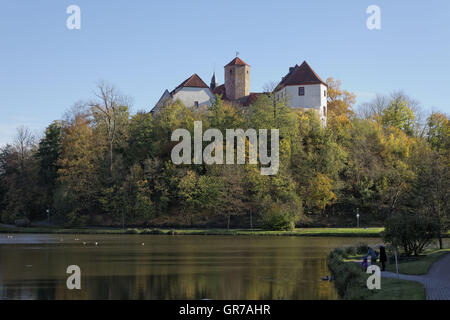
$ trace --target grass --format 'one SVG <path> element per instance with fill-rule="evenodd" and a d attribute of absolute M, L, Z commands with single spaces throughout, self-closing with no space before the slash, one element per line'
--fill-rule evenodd
<path fill-rule="evenodd" d="M 417 259 L 415 260 L 405 260 L 404 258 L 400 259 L 398 266 L 399 266 L 399 273 L 403 274 L 416 275 L 421 275 L 426 274 L 433 263 L 441 258 L 445 255 L 450 253 L 450 249 L 443 249 L 441 250 L 437 250 L 429 251 L 425 252 L 425 254 L 418 257 L 412 257 L 409 259 Z M 395 261 L 390 261 L 392 262 L 386 266 L 386 271 L 396 272 Z"/>
<path fill-rule="evenodd" d="M 367 300 L 425 300 L 425 289 L 420 283 L 413 281 L 400 280 L 387 278 L 381 278 L 381 290 L 374 290 L 374 294 L 367 297 Z"/>
<path fill-rule="evenodd" d="M 345 248 L 336 248 L 329 254 L 328 265 L 331 273 L 335 279 L 334 284 L 338 292 L 341 299 L 350 300 L 425 300 L 425 289 L 420 283 L 412 281 L 393 279 L 381 277 L 381 289 L 368 290 L 366 283 L 370 275 L 362 271 L 359 263 L 352 261 L 354 257 L 347 254 Z M 357 250 L 356 246 L 354 249 Z"/>
<path fill-rule="evenodd" d="M 177 235 L 231 235 L 262 236 L 316 236 L 371 237 L 380 237 L 384 228 L 369 228 L 365 229 L 361 228 L 298 228 L 291 231 L 270 231 L 259 229 L 232 229 L 229 231 L 225 229 L 170 229 L 166 228 L 158 229 L 153 229 L 135 228 L 131 229 L 109 228 L 72 228 L 50 227 L 10 227 L 0 226 L 0 233 L 39 233 L 62 234 L 152 234 L 169 234 L 173 233 Z"/>

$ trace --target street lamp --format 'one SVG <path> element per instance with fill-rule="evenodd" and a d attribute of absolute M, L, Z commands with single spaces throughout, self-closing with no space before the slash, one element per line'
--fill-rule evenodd
<path fill-rule="evenodd" d="M 50 223 L 50 210 L 48 209 L 46 210 L 48 218 L 48 223 Z"/>
<path fill-rule="evenodd" d="M 359 212 L 359 208 L 357 208 L 357 212 L 356 216 L 357 220 L 357 228 L 359 228 L 359 216 L 360 218 Z"/>

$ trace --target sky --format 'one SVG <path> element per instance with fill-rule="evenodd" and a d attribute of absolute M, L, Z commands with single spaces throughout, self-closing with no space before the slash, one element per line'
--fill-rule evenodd
<path fill-rule="evenodd" d="M 38 136 L 50 122 L 60 118 L 68 108 L 78 101 L 91 99 L 98 80 L 106 80 L 134 99 L 132 112 L 151 109 L 165 90 L 171 90 L 195 72 L 208 84 L 215 69 L 219 82 L 223 84 L 223 67 L 239 53 L 239 57 L 251 66 L 251 92 L 260 92 L 266 83 L 281 80 L 289 68 L 306 60 L 322 79 L 330 77 L 341 80 L 344 88 L 357 94 L 357 104 L 369 101 L 377 94 L 387 94 L 401 90 L 421 103 L 424 108 L 450 113 L 448 94 L 450 87 L 450 0 L 411 1 L 401 0 L 342 0 L 235 1 L 197 0 L 134 1 L 116 0 L 48 0 L 42 1 L 0 0 L 0 146 L 12 141 L 17 127 L 26 125 Z M 66 22 L 70 15 L 65 12 L 70 5 L 78 5 L 81 11 L 81 29 L 67 29 Z M 366 11 L 371 4 L 380 7 L 381 30 L 368 30 L 366 22 L 370 15 Z"/>

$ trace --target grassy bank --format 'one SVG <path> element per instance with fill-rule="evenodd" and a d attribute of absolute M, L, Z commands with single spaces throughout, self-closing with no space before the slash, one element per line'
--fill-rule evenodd
<path fill-rule="evenodd" d="M 334 279 L 334 283 L 339 295 L 342 299 L 353 300 L 425 300 L 425 291 L 422 285 L 417 282 L 393 279 L 381 278 L 381 290 L 369 290 L 366 284 L 367 280 L 370 275 L 361 270 L 360 264 L 354 262 L 348 261 L 350 255 L 346 252 L 356 251 L 358 253 L 358 247 L 353 250 L 346 250 L 339 248 L 330 253 L 328 266 Z"/>
<path fill-rule="evenodd" d="M 331 236 L 354 237 L 380 237 L 384 228 L 370 228 L 366 229 L 358 228 L 299 228 L 292 231 L 270 231 L 258 229 L 233 229 L 229 230 L 223 229 L 156 229 L 132 228 L 133 229 L 106 228 L 70 228 L 48 227 L 12 227 L 0 226 L 0 233 L 39 233 L 62 234 L 164 234 L 187 235 L 227 235 L 264 236 Z"/>
<path fill-rule="evenodd" d="M 399 258 L 399 273 L 403 274 L 418 275 L 422 275 L 427 273 L 432 264 L 447 254 L 450 254 L 450 249 L 444 249 L 440 250 L 433 250 L 427 251 L 422 255 L 417 257 Z M 391 261 L 386 267 L 386 271 L 396 272 L 395 261 Z"/>

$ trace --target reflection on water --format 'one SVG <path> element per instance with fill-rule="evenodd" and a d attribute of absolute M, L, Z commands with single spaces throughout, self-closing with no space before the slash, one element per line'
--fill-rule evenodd
<path fill-rule="evenodd" d="M 328 273 L 326 258 L 330 250 L 336 246 L 353 244 L 361 242 L 377 243 L 378 239 L 298 237 L 193 236 L 123 235 L 13 235 L 12 239 L 0 233 L 0 299 L 204 299 L 336 299 L 337 295 L 332 283 L 320 280 Z M 68 265 L 80 265 L 82 275 L 81 290 L 67 290 L 66 285 Z"/>

